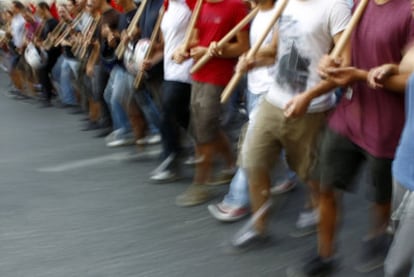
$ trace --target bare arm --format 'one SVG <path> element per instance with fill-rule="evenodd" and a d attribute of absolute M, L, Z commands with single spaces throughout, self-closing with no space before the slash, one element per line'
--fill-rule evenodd
<path fill-rule="evenodd" d="M 239 56 L 245 52 L 249 49 L 249 35 L 248 31 L 240 31 L 236 36 L 236 42 L 228 43 L 221 49 L 219 55 L 217 56 L 224 58 L 234 58 Z"/>

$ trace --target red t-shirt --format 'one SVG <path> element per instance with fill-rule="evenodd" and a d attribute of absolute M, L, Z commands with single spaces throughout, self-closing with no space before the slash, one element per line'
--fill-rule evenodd
<path fill-rule="evenodd" d="M 379 158 L 393 158 L 404 123 L 404 95 L 382 89 L 370 89 L 365 82 L 357 82 L 352 86 L 353 92 L 351 97 L 344 95 L 331 117 L 329 124 L 332 129 L 351 140 L 372 155 Z M 387 63 L 398 64 L 402 58 L 402 52 L 407 45 L 414 37 L 414 21 L 411 14 L 410 1 L 390 1 L 383 5 L 378 5 L 373 1 L 369 1 L 361 20 L 352 37 L 352 64 L 359 68 L 368 70 L 374 67 Z"/>
<path fill-rule="evenodd" d="M 241 0 L 222 0 L 224 1 L 214 3 L 208 2 L 203 2 L 199 16 L 196 25 L 199 37 L 199 46 L 208 47 L 212 41 L 218 41 L 222 38 L 247 15 L 247 11 L 246 7 Z M 237 59 L 221 58 L 213 58 L 201 68 L 191 76 L 196 81 L 225 87 L 232 77 Z M 248 26 L 244 27 L 247 31 Z"/>

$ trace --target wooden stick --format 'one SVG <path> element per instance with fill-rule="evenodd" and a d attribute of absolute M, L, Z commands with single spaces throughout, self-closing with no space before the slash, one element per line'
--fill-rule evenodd
<path fill-rule="evenodd" d="M 144 60 L 148 59 L 152 54 L 154 46 L 158 36 L 162 20 L 165 10 L 164 6 L 163 5 L 160 9 L 159 14 L 152 33 L 151 36 L 148 49 L 145 55 Z M 143 70 L 139 70 L 137 75 L 134 81 L 134 86 L 135 88 L 139 88 L 143 80 L 144 75 L 145 71 Z"/>
<path fill-rule="evenodd" d="M 79 13 L 69 26 L 63 31 L 59 37 L 57 37 L 53 44 L 54 47 L 56 47 L 60 45 L 66 38 L 73 29 L 76 28 L 76 27 L 81 20 L 83 13 Z"/>
<path fill-rule="evenodd" d="M 53 30 L 53 31 L 48 34 L 46 38 L 43 42 L 43 47 L 47 50 L 49 50 L 51 48 L 52 44 L 57 37 L 62 33 L 67 26 L 66 27 L 66 22 L 62 19 L 58 24 Z"/>
<path fill-rule="evenodd" d="M 263 43 L 266 37 L 271 30 L 274 26 L 284 10 L 289 0 L 278 0 L 277 3 L 281 2 L 279 6 L 277 7 L 276 11 L 268 25 L 253 47 L 249 50 L 246 56 L 248 60 L 253 58 L 256 54 Z M 225 103 L 229 98 L 237 85 L 245 73 L 241 72 L 236 72 L 224 90 L 221 97 L 221 103 Z"/>
<path fill-rule="evenodd" d="M 100 22 L 101 17 L 99 14 L 98 17 L 95 19 L 94 20 L 83 42 L 83 43 L 79 52 L 79 59 L 82 60 L 84 59 L 87 53 L 88 48 L 91 43 L 92 40 L 96 30 L 97 29 Z"/>
<path fill-rule="evenodd" d="M 129 25 L 126 31 L 126 33 L 128 37 L 132 36 L 141 17 L 148 1 L 146 0 L 142 0 L 140 5 Z M 126 43 L 122 40 L 115 51 L 115 54 L 118 59 L 122 58 L 126 49 Z"/>
<path fill-rule="evenodd" d="M 370 0 L 361 0 L 361 1 L 352 16 L 346 28 L 341 35 L 338 41 L 335 45 L 333 50 L 331 51 L 330 56 L 332 58 L 338 58 L 342 53 L 349 40 L 353 30 L 354 30 L 359 21 L 362 16 L 365 9 L 369 1 Z"/>
<path fill-rule="evenodd" d="M 255 17 L 259 10 L 259 8 L 257 7 L 254 9 L 242 20 L 225 36 L 217 43 L 218 48 L 222 48 L 227 43 L 235 36 L 236 36 L 238 32 L 242 29 Z M 201 57 L 191 69 L 190 72 L 192 74 L 196 72 L 206 64 L 212 57 L 207 53 Z"/>
<path fill-rule="evenodd" d="M 201 9 L 203 0 L 197 0 L 196 4 L 191 16 L 189 24 L 187 27 L 186 33 L 183 42 L 183 48 L 186 52 L 188 49 L 193 31 L 197 22 Z"/>

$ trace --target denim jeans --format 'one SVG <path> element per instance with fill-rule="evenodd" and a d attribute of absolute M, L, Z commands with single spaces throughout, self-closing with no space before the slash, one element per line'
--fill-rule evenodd
<path fill-rule="evenodd" d="M 110 110 L 111 115 L 113 124 L 113 129 L 120 131 L 121 134 L 126 134 L 131 132 L 131 127 L 128 116 L 121 103 L 122 103 L 124 95 L 129 95 L 134 92 L 133 85 L 133 76 L 127 73 L 125 69 L 120 66 L 115 66 L 112 70 L 106 87 L 104 93 L 104 98 Z"/>
<path fill-rule="evenodd" d="M 247 176 L 243 169 L 239 168 L 237 171 L 230 184 L 229 192 L 225 196 L 222 202 L 228 205 L 239 207 L 244 207 L 249 206 L 249 192 Z M 246 89 L 246 93 L 247 109 L 249 116 L 249 118 L 253 115 L 252 112 L 257 104 L 265 93 L 254 94 L 250 92 L 250 91 Z"/>
<path fill-rule="evenodd" d="M 163 152 L 161 156 L 162 160 L 166 158 L 171 154 L 175 153 L 175 154 L 179 153 L 180 149 L 179 127 L 186 129 L 188 128 L 190 115 L 190 110 L 191 84 L 173 81 L 164 81 L 162 89 L 162 104 L 161 125 L 161 129 Z"/>
<path fill-rule="evenodd" d="M 109 79 L 110 71 L 109 73 L 101 62 L 94 66 L 93 74 L 91 78 L 91 95 L 95 101 L 99 103 L 101 108 L 100 115 L 100 119 L 99 119 L 101 123 L 106 123 L 110 122 L 111 116 L 110 118 L 110 113 L 109 108 L 106 103 L 103 96 L 107 83 Z"/>
<path fill-rule="evenodd" d="M 142 111 L 147 122 L 149 134 L 151 135 L 160 133 L 161 117 L 160 111 L 159 107 L 155 104 L 154 94 L 157 92 L 152 92 L 149 87 L 150 86 L 145 85 L 145 87 L 134 93 L 135 100 Z"/>
<path fill-rule="evenodd" d="M 61 64 L 60 75 L 59 79 L 60 89 L 59 93 L 62 102 L 66 104 L 73 105 L 77 104 L 75 94 L 75 89 L 73 85 L 74 81 L 77 80 L 80 63 L 74 59 L 68 58 L 64 56 Z"/>

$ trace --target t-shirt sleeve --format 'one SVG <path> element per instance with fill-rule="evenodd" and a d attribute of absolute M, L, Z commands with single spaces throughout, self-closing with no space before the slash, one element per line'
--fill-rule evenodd
<path fill-rule="evenodd" d="M 198 0 L 187 0 L 185 1 L 190 10 L 193 11 L 196 5 L 197 1 Z"/>
<path fill-rule="evenodd" d="M 405 26 L 406 26 L 406 36 L 405 47 L 412 47 L 414 44 L 414 19 L 410 12 L 408 14 Z"/>
<path fill-rule="evenodd" d="M 337 0 L 332 4 L 332 8 L 330 12 L 329 19 L 329 31 L 332 37 L 333 36 L 334 36 L 345 29 L 351 17 L 351 9 L 349 4 L 347 0 Z"/>
<path fill-rule="evenodd" d="M 234 26 L 236 25 L 245 18 L 248 13 L 248 10 L 245 4 L 240 0 L 236 0 L 235 3 L 234 9 L 231 11 L 230 12 L 234 14 L 234 18 L 233 16 L 234 22 Z M 248 31 L 250 27 L 250 24 L 246 24 L 246 26 L 241 30 L 244 31 Z"/>

